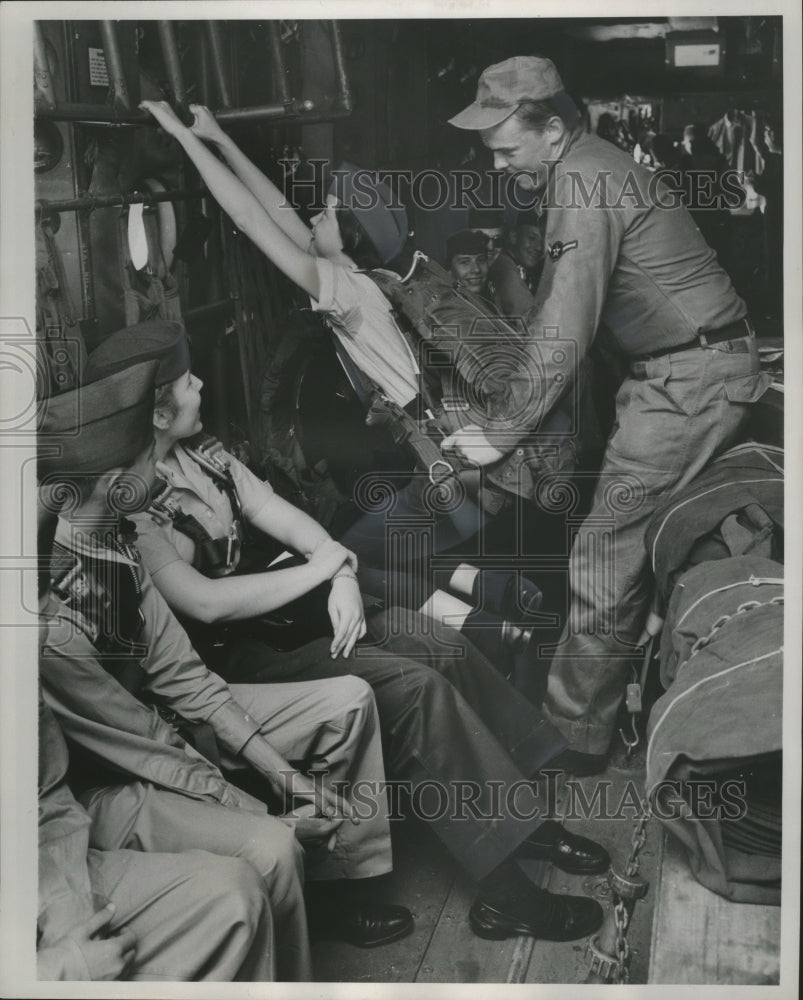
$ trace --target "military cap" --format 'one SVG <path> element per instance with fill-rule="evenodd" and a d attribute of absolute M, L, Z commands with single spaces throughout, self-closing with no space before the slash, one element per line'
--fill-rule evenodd
<path fill-rule="evenodd" d="M 153 440 L 154 381 L 158 365 L 154 358 L 134 365 L 91 383 L 41 401 L 38 419 L 38 444 L 37 471 L 40 479 L 51 473 L 98 474 L 119 467 L 127 467 Z"/>
<path fill-rule="evenodd" d="M 448 122 L 459 128 L 471 130 L 485 130 L 501 124 L 525 101 L 538 101 L 564 93 L 563 82 L 553 62 L 546 58 L 531 56 L 517 56 L 485 68 L 479 79 L 476 100 Z"/>
<path fill-rule="evenodd" d="M 337 197 L 341 204 L 349 209 L 376 249 L 383 264 L 387 263 L 397 256 L 404 247 L 408 236 L 408 222 L 406 210 L 399 204 L 393 204 L 393 193 L 390 187 L 371 172 L 344 161 L 333 173 L 328 192 Z"/>
<path fill-rule="evenodd" d="M 125 369 L 138 362 L 153 359 L 159 361 L 155 382 L 157 388 L 173 381 L 190 369 L 189 347 L 182 324 L 174 321 L 152 320 L 127 327 L 109 335 L 90 355 L 84 373 L 84 382 L 88 383 Z"/>

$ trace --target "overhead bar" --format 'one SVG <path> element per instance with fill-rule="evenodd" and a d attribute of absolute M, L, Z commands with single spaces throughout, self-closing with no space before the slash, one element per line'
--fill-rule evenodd
<path fill-rule="evenodd" d="M 351 109 L 343 109 L 340 104 L 331 110 L 317 111 L 312 101 L 302 101 L 286 106 L 277 104 L 239 108 L 223 108 L 212 111 L 218 121 L 233 123 L 277 123 L 293 122 L 301 125 L 328 122 L 348 117 L 351 113 Z M 117 111 L 109 106 L 65 103 L 52 107 L 42 107 L 36 110 L 36 117 L 59 121 L 68 121 L 112 126 L 141 125 L 157 126 L 157 121 L 145 111 Z"/>
<path fill-rule="evenodd" d="M 226 53 L 222 35 L 220 22 L 215 21 L 207 21 L 205 25 L 211 51 L 213 68 L 221 106 L 225 108 L 231 108 L 233 104 L 228 78 Z"/>
<path fill-rule="evenodd" d="M 116 207 L 121 209 L 132 204 L 143 204 L 147 206 L 161 202 L 172 202 L 187 201 L 204 197 L 209 193 L 204 189 L 190 191 L 184 190 L 172 190 L 160 192 L 133 192 L 126 194 L 116 194 L 95 196 L 87 195 L 72 199 L 48 201 L 39 199 L 35 204 L 35 211 L 41 215 L 48 215 Z"/>
<path fill-rule="evenodd" d="M 268 31 L 271 48 L 274 73 L 279 100 L 284 104 L 289 104 L 292 100 L 288 85 L 284 61 L 284 56 L 279 27 L 276 22 L 268 22 Z"/>
<path fill-rule="evenodd" d="M 350 114 L 353 109 L 352 97 L 346 69 L 342 38 L 338 21 L 331 21 L 333 51 L 338 88 L 338 98 L 340 106 L 345 113 Z"/>
<path fill-rule="evenodd" d="M 120 48 L 116 22 L 108 20 L 100 21 L 100 27 L 103 45 L 103 51 L 110 82 L 113 89 L 114 101 L 114 106 L 124 111 L 131 110 L 131 100 L 123 64 Z"/>
<path fill-rule="evenodd" d="M 174 28 L 173 22 L 163 20 L 158 22 L 158 29 L 166 71 L 168 76 L 173 94 L 174 103 L 182 107 L 186 105 L 186 94 L 181 67 L 180 56 Z"/>
<path fill-rule="evenodd" d="M 353 107 L 339 26 L 335 20 L 331 24 L 333 51 L 338 93 L 334 102 L 319 107 L 314 101 L 290 98 L 284 71 L 284 61 L 278 29 L 271 24 L 270 35 L 281 103 L 232 108 L 232 93 L 226 70 L 225 47 L 219 22 L 208 22 L 206 26 L 212 65 L 221 105 L 214 113 L 219 122 L 233 124 L 283 124 L 289 122 L 300 125 L 332 122 L 348 117 Z M 110 78 L 114 84 L 115 102 L 114 106 L 56 102 L 48 69 L 44 43 L 39 26 L 35 23 L 35 57 L 37 97 L 35 112 L 37 117 L 60 121 L 116 126 L 158 125 L 152 115 L 130 106 L 131 101 L 125 79 L 115 22 L 101 22 Z M 159 21 L 158 28 L 166 67 L 177 111 L 182 117 L 186 109 L 186 94 L 173 22 Z"/>

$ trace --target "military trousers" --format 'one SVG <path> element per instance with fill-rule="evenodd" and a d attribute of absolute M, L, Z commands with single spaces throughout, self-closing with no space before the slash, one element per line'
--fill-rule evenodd
<path fill-rule="evenodd" d="M 292 652 L 277 652 L 256 638 L 234 641 L 228 651 L 228 665 L 219 671 L 231 681 L 249 677 L 251 681 L 312 680 L 355 674 L 371 685 L 378 709 L 388 778 L 406 784 L 414 812 L 424 819 L 473 879 L 482 878 L 510 856 L 546 817 L 548 793 L 543 782 L 533 784 L 529 779 L 567 744 L 561 735 L 525 697 L 518 693 L 477 649 L 456 630 L 439 626 L 415 612 L 396 608 L 371 617 L 369 625 L 374 645 L 359 645 L 348 659 L 331 659 L 328 638 L 320 638 Z"/>
<path fill-rule="evenodd" d="M 648 360 L 633 361 L 617 395 L 615 424 L 607 446 L 591 509 L 574 540 L 570 561 L 571 606 L 569 618 L 551 663 L 544 709 L 548 718 L 565 734 L 572 749 L 591 754 L 608 752 L 629 672 L 639 652 L 637 642 L 645 624 L 652 592 L 644 540 L 648 522 L 657 508 L 696 477 L 709 462 L 735 442 L 747 422 L 750 405 L 764 393 L 769 379 L 760 373 L 755 339 L 747 337 L 703 348 L 695 348 Z"/>
<path fill-rule="evenodd" d="M 136 937 L 136 956 L 125 978 L 137 981 L 234 981 L 259 982 L 275 980 L 275 950 L 270 905 L 264 882 L 247 861 L 193 850 L 180 854 L 147 854 L 137 851 L 88 851 L 88 868 L 93 891 L 116 905 L 110 932 L 128 928 Z"/>

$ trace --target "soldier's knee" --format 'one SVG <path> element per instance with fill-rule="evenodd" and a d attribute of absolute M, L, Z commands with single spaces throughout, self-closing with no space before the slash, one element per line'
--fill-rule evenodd
<path fill-rule="evenodd" d="M 264 880 L 253 866 L 245 859 L 214 856 L 210 857 L 199 874 L 206 905 L 214 908 L 215 912 L 232 924 L 241 923 L 248 925 L 256 924 L 269 904 Z"/>
<path fill-rule="evenodd" d="M 417 664 L 415 671 L 411 677 L 408 673 L 408 687 L 414 692 L 417 699 L 423 706 L 443 706 L 453 701 L 455 690 L 451 683 L 437 671 L 423 664 Z"/>
<path fill-rule="evenodd" d="M 296 874 L 303 878 L 303 849 L 296 837 L 293 828 L 269 816 L 259 849 L 263 859 L 259 869 L 266 875 L 270 875 L 275 878 L 293 878 Z"/>
<path fill-rule="evenodd" d="M 339 678 L 341 685 L 341 694 L 345 703 L 352 707 L 366 708 L 374 706 L 374 695 L 371 686 L 363 679 L 353 675 L 347 675 Z"/>

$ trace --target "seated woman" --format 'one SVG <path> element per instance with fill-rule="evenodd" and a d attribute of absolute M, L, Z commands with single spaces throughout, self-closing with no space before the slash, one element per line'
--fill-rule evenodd
<path fill-rule="evenodd" d="M 380 645 L 351 655 L 366 626 L 352 553 L 331 539 L 320 525 L 279 497 L 223 449 L 196 451 L 192 437 L 201 431 L 199 381 L 189 371 L 183 331 L 177 323 L 149 323 L 113 334 L 89 357 L 86 380 L 109 376 L 142 355 L 160 359 L 154 417 L 157 471 L 168 487 L 147 514 L 134 514 L 141 558 L 168 604 L 184 620 L 197 647 L 224 676 L 252 681 L 301 681 L 356 674 L 372 685 L 378 709 L 388 772 L 410 788 L 414 805 L 426 785 L 441 788 L 449 807 L 431 821 L 434 831 L 474 878 L 484 880 L 476 904 L 475 927 L 504 937 L 515 931 L 565 939 L 587 934 L 599 915 L 590 901 L 552 895 L 523 881 L 515 857 L 550 860 L 567 870 L 589 873 L 607 868 L 608 856 L 596 843 L 569 835 L 558 823 L 535 817 L 522 821 L 513 803 L 493 804 L 494 787 L 511 788 L 534 777 L 564 747 L 564 740 L 473 646 L 452 630 L 440 629 L 411 612 L 391 611 L 371 623 Z M 260 618 L 327 581 L 332 584 L 327 604 L 334 634 L 289 652 L 277 652 Z M 306 555 L 305 565 L 237 576 L 238 564 L 254 543 L 255 529 Z M 479 794 L 468 811 L 460 807 L 460 794 L 467 782 Z M 515 904 L 499 897 L 514 885 L 518 887 Z M 213 635 L 198 626 L 215 626 Z"/>

